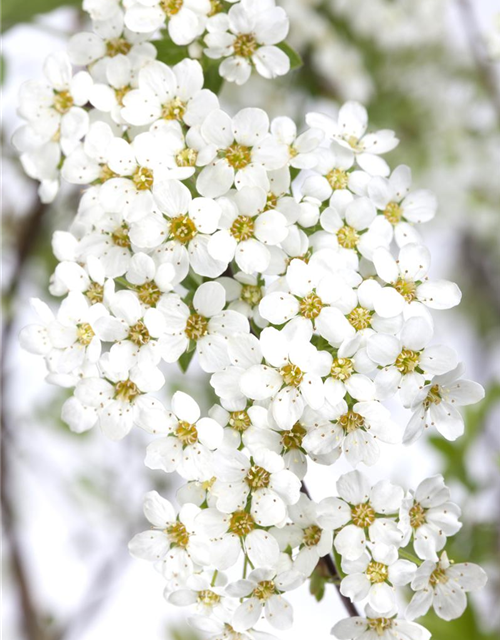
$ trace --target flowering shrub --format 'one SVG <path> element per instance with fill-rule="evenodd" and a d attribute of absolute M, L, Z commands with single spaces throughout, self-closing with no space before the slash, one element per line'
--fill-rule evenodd
<path fill-rule="evenodd" d="M 285 594 L 313 577 L 319 563 L 326 564 L 352 616 L 332 628 L 337 638 L 428 638 L 430 634 L 414 620 L 433 608 L 445 621 L 459 617 L 466 608 L 466 593 L 483 587 L 486 573 L 474 563 L 454 564 L 445 551 L 447 538 L 460 531 L 459 512 L 441 475 L 426 479 L 414 490 L 382 481 L 372 485 L 358 469 L 339 476 L 335 495 L 315 503 L 304 485 L 309 459 L 331 467 L 343 454 L 352 466 L 377 464 L 381 443 L 413 443 L 430 427 L 452 442 L 465 431 L 459 407 L 479 402 L 484 394 L 481 385 L 463 378 L 463 368 L 452 348 L 434 344 L 432 310 L 446 310 L 460 303 L 461 294 L 455 283 L 429 278 L 430 256 L 416 227 L 434 218 L 437 202 L 428 190 L 411 190 L 411 169 L 402 165 L 391 171 L 383 156 L 399 144 L 392 130 L 369 132 L 366 109 L 357 102 L 346 102 L 337 114 L 309 113 L 302 133 L 287 116 L 271 120 L 261 108 L 244 108 L 232 116 L 220 108 L 218 93 L 222 79 L 243 85 L 254 71 L 267 79 L 286 74 L 299 60 L 287 43 L 288 15 L 271 0 L 245 0 L 229 3 L 205 0 L 132 1 L 84 0 L 94 30 L 73 36 L 66 53 L 50 55 L 45 65 L 46 80 L 22 86 L 19 112 L 26 122 L 14 138 L 27 173 L 40 181 L 40 197 L 47 202 L 56 196 L 61 179 L 86 187 L 70 230 L 56 232 L 52 245 L 59 263 L 50 282 L 51 293 L 64 298 L 55 316 L 43 301 L 33 301 L 40 320 L 21 331 L 21 345 L 46 359 L 49 382 L 74 390 L 61 411 L 64 421 L 77 433 L 99 426 L 110 439 L 120 440 L 135 426 L 157 437 L 147 447 L 145 465 L 169 473 L 176 471 L 187 483 L 178 491 L 179 512 L 154 490 L 145 496 L 144 513 L 152 527 L 134 537 L 129 545 L 132 556 L 151 561 L 166 579 L 165 596 L 173 605 L 191 605 L 190 623 L 211 639 L 265 638 L 256 628 L 262 618 L 279 631 L 293 624 L 293 612 Z M 204 417 L 194 397 L 177 391 L 165 408 L 160 392 L 165 383 L 160 362 L 178 363 L 185 372 L 195 356 L 220 401 Z M 395 422 L 384 402 L 396 398 L 412 415 L 404 430 Z M 412 595 L 407 609 L 400 610 L 398 592 L 408 585 Z M 367 603 L 363 618 L 351 603 Z"/>

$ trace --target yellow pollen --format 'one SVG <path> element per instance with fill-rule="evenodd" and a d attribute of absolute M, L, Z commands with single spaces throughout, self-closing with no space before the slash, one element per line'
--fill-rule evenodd
<path fill-rule="evenodd" d="M 136 289 L 139 300 L 146 306 L 154 306 L 160 300 L 162 293 L 154 281 L 148 281 L 143 284 L 138 286 Z"/>
<path fill-rule="evenodd" d="M 180 522 L 176 522 L 176 523 L 167 527 L 164 531 L 168 536 L 173 546 L 177 546 L 182 548 L 186 548 L 189 542 L 189 534 L 184 524 Z"/>
<path fill-rule="evenodd" d="M 153 174 L 152 170 L 146 167 L 138 167 L 138 168 L 131 178 L 137 190 L 147 190 L 152 188 L 154 180 Z"/>
<path fill-rule="evenodd" d="M 231 235 L 239 242 L 247 240 L 253 237 L 254 231 L 254 221 L 251 217 L 243 215 L 239 215 L 234 221 L 230 229 Z"/>
<path fill-rule="evenodd" d="M 172 100 L 162 105 L 161 119 L 170 120 L 176 120 L 181 121 L 186 111 L 186 104 L 179 98 L 177 97 Z"/>
<path fill-rule="evenodd" d="M 394 287 L 407 302 L 411 302 L 416 299 L 416 290 L 417 286 L 414 281 L 406 280 L 399 278 L 395 284 Z"/>
<path fill-rule="evenodd" d="M 276 208 L 278 202 L 279 196 L 271 192 L 268 192 L 266 201 L 265 210 L 274 209 Z"/>
<path fill-rule="evenodd" d="M 337 168 L 330 171 L 326 176 L 326 178 L 330 186 L 334 190 L 338 190 L 347 188 L 348 184 L 348 174 L 344 171 Z"/>
<path fill-rule="evenodd" d="M 337 238 L 339 245 L 346 249 L 354 249 L 357 245 L 359 241 L 359 235 L 355 229 L 345 224 L 337 233 Z"/>
<path fill-rule="evenodd" d="M 426 409 L 428 409 L 432 403 L 437 405 L 441 403 L 442 399 L 440 393 L 440 387 L 436 384 L 431 387 L 425 400 L 423 404 Z"/>
<path fill-rule="evenodd" d="M 368 566 L 366 570 L 366 574 L 371 583 L 375 584 L 385 582 L 388 578 L 388 570 L 387 565 L 377 562 L 371 561 Z"/>
<path fill-rule="evenodd" d="M 120 106 L 123 106 L 123 99 L 127 93 L 131 90 L 131 86 L 127 86 L 117 89 L 115 89 L 115 94 L 117 101 Z"/>
<path fill-rule="evenodd" d="M 115 386 L 115 399 L 125 402 L 130 402 L 136 398 L 141 393 L 138 387 L 130 379 L 118 382 Z"/>
<path fill-rule="evenodd" d="M 160 5 L 165 14 L 169 17 L 175 15 L 179 12 L 183 5 L 183 0 L 161 0 Z"/>
<path fill-rule="evenodd" d="M 323 305 L 322 301 L 320 297 L 314 293 L 310 293 L 301 299 L 299 307 L 301 315 L 308 319 L 314 319 L 318 317 L 321 312 Z"/>
<path fill-rule="evenodd" d="M 383 212 L 383 214 L 390 223 L 394 225 L 398 224 L 401 220 L 403 215 L 403 211 L 399 204 L 395 202 L 390 202 L 388 204 Z"/>
<path fill-rule="evenodd" d="M 130 327 L 129 332 L 128 338 L 136 345 L 141 346 L 147 344 L 150 340 L 150 335 L 146 326 L 143 321 L 139 320 L 136 324 Z"/>
<path fill-rule="evenodd" d="M 350 313 L 347 318 L 350 323 L 355 329 L 359 331 L 367 328 L 371 326 L 372 318 L 371 320 L 372 312 L 365 308 L 359 306 L 354 309 Z"/>
<path fill-rule="evenodd" d="M 194 167 L 196 164 L 198 153 L 196 150 L 189 148 L 185 148 L 177 154 L 175 158 L 177 166 L 182 167 Z"/>
<path fill-rule="evenodd" d="M 263 296 L 261 287 L 257 285 L 243 285 L 240 295 L 240 299 L 248 304 L 252 307 L 254 307 L 259 304 Z"/>
<path fill-rule="evenodd" d="M 106 52 L 109 57 L 114 57 L 119 54 L 126 55 L 131 49 L 133 45 L 123 38 L 117 38 L 106 41 Z"/>
<path fill-rule="evenodd" d="M 235 143 L 229 147 L 222 152 L 223 157 L 225 157 L 230 166 L 238 170 L 246 167 L 251 161 L 251 148 L 241 144 Z"/>
<path fill-rule="evenodd" d="M 304 529 L 303 536 L 303 542 L 306 546 L 310 547 L 315 546 L 320 542 L 322 533 L 322 529 L 316 525 L 312 525 Z"/>
<path fill-rule="evenodd" d="M 364 503 L 351 507 L 351 518 L 354 525 L 361 528 L 365 528 L 368 527 L 375 522 L 375 511 L 369 503 Z"/>
<path fill-rule="evenodd" d="M 70 110 L 74 103 L 72 95 L 69 91 L 64 90 L 62 91 L 54 91 L 54 103 L 53 101 L 54 108 L 58 113 L 63 114 L 67 113 Z"/>
<path fill-rule="evenodd" d="M 251 421 L 249 416 L 246 411 L 235 411 L 230 413 L 229 421 L 229 425 L 235 430 L 239 432 L 243 432 L 247 430 L 251 425 Z"/>
<path fill-rule="evenodd" d="M 403 349 L 396 359 L 395 364 L 396 368 L 403 374 L 405 375 L 414 371 L 419 366 L 420 353 L 418 352 L 407 349 Z"/>
<path fill-rule="evenodd" d="M 351 377 L 354 371 L 354 366 L 352 360 L 349 358 L 335 358 L 332 363 L 330 373 L 331 377 L 335 379 L 343 382 Z"/>
<path fill-rule="evenodd" d="M 269 485 L 270 481 L 271 475 L 268 471 L 261 467 L 257 465 L 253 465 L 249 470 L 247 475 L 245 479 L 246 483 L 253 489 L 265 488 Z"/>
<path fill-rule="evenodd" d="M 181 215 L 171 219 L 170 224 L 170 234 L 174 239 L 183 244 L 190 242 L 194 238 L 197 233 L 196 225 L 188 215 Z"/>
<path fill-rule="evenodd" d="M 415 503 L 409 512 L 411 528 L 415 529 L 421 527 L 426 521 L 425 510 L 420 503 Z"/>
<path fill-rule="evenodd" d="M 82 345 L 86 346 L 90 344 L 95 335 L 93 330 L 90 324 L 87 323 L 77 324 L 77 341 Z"/>
<path fill-rule="evenodd" d="M 130 227 L 124 222 L 121 226 L 116 228 L 111 235 L 112 240 L 115 245 L 126 248 L 129 248 L 131 245 L 128 232 Z"/>
<path fill-rule="evenodd" d="M 259 582 L 257 587 L 253 591 L 252 596 L 264 601 L 269 599 L 273 595 L 276 593 L 276 590 L 274 582 L 270 580 L 266 581 Z"/>
<path fill-rule="evenodd" d="M 197 340 L 207 334 L 208 328 L 208 320 L 203 316 L 196 313 L 192 313 L 189 317 L 186 322 L 185 333 L 189 339 Z"/>
<path fill-rule="evenodd" d="M 185 421 L 179 421 L 178 425 L 175 432 L 176 437 L 182 442 L 184 446 L 191 445 L 195 444 L 198 440 L 198 433 L 195 425 L 189 423 Z"/>
<path fill-rule="evenodd" d="M 103 301 L 104 295 L 104 289 L 103 285 L 101 285 L 95 282 L 91 282 L 89 287 L 85 293 L 86 297 L 90 300 L 91 304 L 100 303 Z"/>
<path fill-rule="evenodd" d="M 378 636 L 383 636 L 386 630 L 391 629 L 393 625 L 393 622 L 390 618 L 368 618 L 367 620 L 369 629 L 376 632 Z"/>
<path fill-rule="evenodd" d="M 220 0 L 210 0 L 211 8 L 208 14 L 209 18 L 219 13 L 223 10 L 223 6 L 221 1 L 220 3 Z"/>
<path fill-rule="evenodd" d="M 345 432 L 347 434 L 348 434 L 364 426 L 364 418 L 359 414 L 353 411 L 349 411 L 340 417 L 338 421 L 339 424 Z"/>
<path fill-rule="evenodd" d="M 286 384 L 293 387 L 298 387 L 301 383 L 303 379 L 304 375 L 300 368 L 290 362 L 289 364 L 282 367 L 279 371 L 285 383 Z"/>
<path fill-rule="evenodd" d="M 450 580 L 446 574 L 445 569 L 437 568 L 431 575 L 429 580 L 430 584 L 434 587 L 439 584 L 445 584 Z"/>
<path fill-rule="evenodd" d="M 252 517 L 248 512 L 244 511 L 237 511 L 232 514 L 230 519 L 229 526 L 229 531 L 240 537 L 243 537 L 247 535 L 255 529 L 255 523 Z"/>
<path fill-rule="evenodd" d="M 203 590 L 198 592 L 198 597 L 197 599 L 200 604 L 211 607 L 219 603 L 221 599 L 219 595 L 214 592 L 210 590 Z"/>
<path fill-rule="evenodd" d="M 254 35 L 250 33 L 251 34 L 241 34 L 236 37 L 233 43 L 234 55 L 246 58 L 251 57 L 256 50 L 258 45 L 257 41 Z"/>
<path fill-rule="evenodd" d="M 303 439 L 307 432 L 305 428 L 298 423 L 296 423 L 291 430 L 281 431 L 281 441 L 282 445 L 286 451 L 294 449 L 301 449 Z"/>
<path fill-rule="evenodd" d="M 102 183 L 105 182 L 110 179 L 117 177 L 117 174 L 111 170 L 109 166 L 106 164 L 102 165 L 101 164 L 101 169 L 100 176 L 98 180 Z"/>

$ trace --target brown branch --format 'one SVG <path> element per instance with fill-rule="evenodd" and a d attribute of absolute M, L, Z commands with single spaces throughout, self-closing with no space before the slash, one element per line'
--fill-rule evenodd
<path fill-rule="evenodd" d="M 335 564 L 335 562 L 331 554 L 329 554 L 320 559 L 320 564 L 322 564 L 332 578 L 341 601 L 346 610 L 351 617 L 356 617 L 360 615 L 355 604 L 347 597 L 342 594 L 340 590 L 340 585 L 341 577 Z M 306 485 L 302 480 L 301 487 L 301 491 L 310 499 L 312 498 Z"/>

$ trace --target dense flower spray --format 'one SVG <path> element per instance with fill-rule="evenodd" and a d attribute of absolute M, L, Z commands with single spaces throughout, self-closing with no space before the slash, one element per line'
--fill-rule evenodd
<path fill-rule="evenodd" d="M 73 36 L 67 52 L 50 55 L 45 65 L 45 81 L 25 83 L 21 91 L 19 113 L 27 121 L 14 137 L 27 173 L 40 181 L 40 197 L 47 202 L 56 196 L 60 180 L 86 186 L 70 230 L 56 232 L 52 245 L 59 262 L 50 283 L 51 293 L 64 298 L 55 314 L 40 300 L 32 301 L 40 321 L 21 330 L 21 345 L 45 359 L 50 383 L 74 389 L 63 408 L 63 418 L 76 433 L 97 427 L 116 441 L 138 426 L 154 436 L 146 450 L 145 465 L 166 473 L 177 472 L 186 482 L 178 492 L 179 510 L 154 490 L 145 496 L 144 513 L 152 527 L 132 539 L 129 552 L 153 563 L 165 578 L 165 597 L 171 604 L 191 607 L 190 623 L 211 639 L 271 637 L 256 629 L 262 619 L 279 631 L 291 628 L 294 613 L 285 593 L 304 584 L 325 557 L 335 563 L 340 593 L 354 603 L 366 603 L 365 615 L 338 622 L 332 632 L 339 638 L 428 638 L 430 634 L 413 620 L 432 607 L 446 621 L 463 614 L 467 592 L 483 587 L 486 573 L 473 563 L 454 564 L 445 551 L 446 539 L 460 530 L 459 512 L 441 475 L 426 479 L 413 491 L 384 480 L 373 485 L 357 468 L 337 479 L 336 494 L 317 503 L 304 492 L 308 460 L 331 466 L 343 455 L 352 466 L 377 464 L 381 443 L 413 443 L 429 427 L 453 441 L 465 428 L 458 408 L 482 399 L 482 386 L 462 378 L 463 368 L 451 348 L 433 343 L 433 310 L 451 309 L 461 301 L 456 284 L 432 279 L 429 253 L 415 227 L 433 218 L 437 202 L 429 191 L 411 189 L 411 169 L 402 165 L 391 171 L 383 156 L 399 144 L 392 130 L 369 132 L 366 109 L 357 102 L 346 102 L 335 115 L 309 112 L 302 133 L 287 116 L 272 120 L 260 108 L 244 108 L 232 116 L 222 110 L 217 94 L 221 79 L 243 85 L 254 71 L 268 79 L 287 73 L 297 54 L 285 43 L 289 18 L 272 0 L 244 0 L 228 3 L 205 0 L 84 1 L 93 29 Z M 220 401 L 204 417 L 196 400 L 182 391 L 164 399 L 161 362 L 178 363 L 185 372 L 195 355 Z M 384 402 L 393 397 L 413 413 L 405 430 L 396 424 Z M 397 609 L 399 589 L 406 586 L 414 592 L 406 611 Z M 170 65 L 158 59 L 166 44 L 177 61 Z"/>

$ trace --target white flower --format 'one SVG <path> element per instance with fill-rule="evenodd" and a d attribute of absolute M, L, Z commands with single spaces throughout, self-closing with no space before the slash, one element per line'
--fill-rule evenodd
<path fill-rule="evenodd" d="M 213 476 L 212 453 L 221 443 L 223 435 L 222 428 L 219 423 L 211 418 L 204 417 L 200 418 L 201 412 L 199 406 L 191 396 L 179 391 L 172 396 L 172 412 L 161 411 L 149 415 L 155 419 L 150 424 L 150 430 L 156 429 L 167 436 L 148 444 L 145 463 L 150 469 L 161 469 L 168 473 L 176 471 L 184 478 L 190 480 L 204 481 L 208 480 Z"/>
<path fill-rule="evenodd" d="M 455 564 L 449 560 L 447 555 L 444 551 L 439 562 L 425 561 L 418 569 L 410 585 L 415 593 L 406 611 L 406 617 L 412 620 L 425 614 L 432 606 L 438 616 L 447 621 L 459 618 L 465 610 L 467 605 L 466 593 L 482 589 L 487 581 L 487 575 L 478 565 L 469 563 Z"/>
<path fill-rule="evenodd" d="M 201 64 L 195 60 L 184 59 L 171 68 L 160 61 L 152 61 L 140 70 L 138 80 L 138 88 L 126 93 L 123 98 L 123 107 L 121 114 L 125 121 L 133 125 L 146 125 L 159 121 L 178 121 L 189 126 L 200 125 L 211 111 L 218 108 L 219 104 L 217 96 L 211 91 L 203 88 L 204 79 Z"/>
<path fill-rule="evenodd" d="M 173 42 L 178 45 L 184 45 L 189 44 L 204 32 L 207 16 L 212 8 L 209 0 L 167 0 L 163 1 L 157 0 L 137 0 L 136 2 L 130 3 L 126 10 L 125 17 L 125 24 L 132 31 L 142 33 L 155 31 L 163 26 L 166 20 L 168 21 L 168 32 Z"/>
<path fill-rule="evenodd" d="M 229 585 L 226 590 L 228 594 L 236 598 L 245 598 L 236 610 L 232 620 L 232 625 L 236 631 L 245 631 L 257 624 L 263 612 L 268 623 L 279 630 L 287 630 L 293 625 L 293 610 L 288 601 L 282 596 L 282 592 L 294 589 L 303 584 L 304 578 L 298 571 L 286 571 L 281 573 L 268 569 L 257 569 L 250 573 L 247 579 L 240 580 Z"/>
<path fill-rule="evenodd" d="M 377 208 L 382 211 L 383 215 L 394 227 L 395 238 L 398 245 L 402 246 L 410 242 L 419 242 L 419 235 L 414 229 L 414 225 L 430 221 L 434 217 L 437 207 L 436 197 L 430 191 L 422 189 L 409 193 L 411 184 L 411 169 L 405 165 L 400 165 L 394 170 L 389 178 L 375 177 L 368 183 L 368 195 Z"/>
<path fill-rule="evenodd" d="M 185 580 L 202 566 L 209 564 L 208 549 L 206 545 L 194 531 L 193 523 L 200 510 L 196 505 L 189 504 L 182 507 L 177 516 L 171 502 L 161 497 L 155 490 L 146 494 L 144 500 L 144 514 L 154 528 L 138 534 L 129 542 L 129 552 L 136 558 L 156 563 L 166 579 L 175 578 Z"/>
<path fill-rule="evenodd" d="M 433 309 L 449 309 L 459 304 L 461 297 L 461 292 L 456 284 L 445 280 L 433 281 L 428 281 L 427 275 L 430 265 L 430 253 L 425 246 L 411 243 L 401 247 L 397 261 L 387 249 L 380 246 L 373 254 L 373 262 L 378 275 L 387 285 L 380 290 L 374 299 L 374 309 L 382 318 L 391 318 L 401 313 L 410 305 L 422 304 Z"/>
<path fill-rule="evenodd" d="M 355 602 L 368 598 L 368 604 L 378 613 L 388 613 L 395 607 L 395 587 L 403 586 L 411 582 L 417 569 L 416 565 L 407 560 L 399 559 L 398 550 L 393 546 L 380 543 L 373 546 L 371 553 L 365 552 L 357 559 L 353 561 L 343 558 L 342 563 L 342 569 L 348 575 L 341 581 L 340 592 Z"/>
<path fill-rule="evenodd" d="M 313 167 L 315 172 L 304 180 L 302 191 L 304 195 L 313 197 L 322 202 L 327 201 L 336 191 L 347 191 L 350 186 L 352 191 L 356 191 L 352 187 L 354 178 L 358 172 L 349 172 L 354 162 L 354 153 L 350 150 L 343 147 L 336 143 L 332 143 L 329 148 L 321 147 L 315 151 L 316 163 Z M 318 129 L 311 129 L 312 132 Z M 344 197 L 351 197 L 344 194 Z M 317 173 L 321 175 L 314 175 Z"/>
<path fill-rule="evenodd" d="M 324 133 L 319 129 L 309 128 L 299 136 L 297 133 L 297 127 L 291 118 L 285 117 L 276 117 L 271 123 L 271 132 L 278 142 L 287 145 L 289 152 L 289 166 L 300 169 L 310 169 L 315 167 L 317 162 L 317 156 L 315 152 L 323 139 Z"/>
<path fill-rule="evenodd" d="M 207 143 L 214 149 L 213 158 L 199 174 L 196 185 L 198 192 L 207 197 L 215 197 L 227 194 L 234 182 L 237 188 L 241 187 L 245 174 L 261 176 L 260 180 L 265 181 L 266 170 L 276 170 L 284 167 L 288 159 L 288 151 L 286 146 L 277 142 L 269 132 L 269 118 L 263 110 L 254 108 L 247 108 L 240 110 L 232 120 L 224 111 L 214 110 L 206 118 L 201 127 L 201 132 Z"/>
<path fill-rule="evenodd" d="M 211 561 L 212 566 L 219 570 L 229 569 L 237 563 L 243 551 L 255 568 L 270 568 L 276 566 L 280 557 L 280 551 L 278 543 L 272 533 L 262 528 L 257 528 L 254 517 L 247 510 L 238 510 L 231 513 L 223 513 L 214 508 L 205 508 L 197 517 L 195 525 L 202 535 L 210 540 L 209 544 Z"/>
<path fill-rule="evenodd" d="M 287 505 L 295 504 L 299 500 L 300 490 L 300 481 L 293 473 L 285 469 L 283 459 L 273 452 L 261 450 L 249 459 L 243 452 L 235 451 L 219 450 L 214 457 L 214 464 L 217 471 L 217 480 L 213 487 L 213 491 L 217 496 L 217 509 L 223 513 L 231 513 L 245 509 L 248 499 L 250 503 L 250 513 L 257 525 L 264 527 L 284 524 L 287 514 Z"/>
<path fill-rule="evenodd" d="M 408 494 L 403 501 L 400 513 L 400 529 L 404 533 L 406 544 L 413 536 L 413 546 L 418 557 L 425 560 L 438 561 L 437 552 L 444 548 L 447 536 L 455 535 L 461 528 L 461 524 L 458 519 L 461 513 L 460 507 L 450 501 L 450 492 L 441 475 L 436 475 L 421 482 L 415 491 Z"/>
<path fill-rule="evenodd" d="M 230 8 L 227 15 L 221 13 L 210 19 L 207 24 L 208 33 L 205 38 L 207 48 L 203 51 L 208 57 L 216 59 L 225 58 L 219 68 L 220 75 L 227 80 L 242 85 L 249 79 L 253 66 L 262 77 L 272 78 L 286 74 L 290 68 L 290 61 L 287 55 L 275 45 L 284 40 L 288 34 L 289 24 L 287 15 L 281 7 L 275 7 L 274 2 L 255 2 L 255 0 L 243 0 Z"/>
<path fill-rule="evenodd" d="M 185 586 L 171 591 L 166 587 L 164 594 L 168 602 L 177 606 L 187 606 L 194 605 L 194 611 L 199 614 L 207 616 L 214 616 L 215 618 L 224 617 L 226 613 L 224 608 L 225 604 L 224 589 L 227 583 L 227 579 L 224 574 L 219 573 L 213 578 L 209 573 L 203 574 L 190 575 L 185 582 Z"/>
<path fill-rule="evenodd" d="M 398 617 L 396 612 L 381 616 L 373 609 L 368 605 L 365 611 L 365 617 L 356 616 L 339 621 L 332 629 L 331 633 L 339 640 L 371 640 L 377 638 L 377 640 L 399 640 L 404 638 L 404 640 L 430 640 L 431 634 L 428 630 L 416 623 L 407 621 Z"/>
<path fill-rule="evenodd" d="M 248 274 L 241 272 L 237 272 L 233 274 L 232 278 L 222 277 L 217 280 L 224 288 L 226 292 L 226 299 L 228 303 L 228 309 L 237 311 L 245 316 L 261 328 L 265 327 L 268 323 L 261 316 L 259 310 L 259 304 L 264 294 L 264 288 L 262 279 L 258 276 Z"/>
<path fill-rule="evenodd" d="M 283 429 L 290 429 L 300 417 L 305 403 L 314 409 L 318 409 L 324 404 L 324 393 L 322 376 L 326 375 L 330 369 L 332 359 L 330 354 L 318 351 L 308 340 L 306 335 L 295 336 L 293 330 L 286 331 L 290 324 L 281 331 L 269 327 L 262 331 L 260 338 L 262 353 L 267 364 L 253 365 L 240 377 L 240 388 L 245 396 L 254 400 L 264 400 L 272 397 L 272 412 L 277 424 Z"/>
<path fill-rule="evenodd" d="M 162 356 L 168 362 L 175 362 L 184 352 L 190 348 L 191 341 L 196 343 L 196 349 L 201 367 L 208 372 L 219 371 L 230 364 L 227 348 L 228 337 L 250 332 L 247 319 L 236 311 L 223 311 L 225 304 L 225 293 L 223 288 L 218 282 L 206 282 L 198 287 L 194 296 L 192 311 L 177 294 L 168 294 L 158 303 L 158 307 L 164 315 L 166 322 L 166 335 L 163 341 Z"/>
<path fill-rule="evenodd" d="M 265 272 L 271 260 L 271 254 L 266 245 L 277 245 L 285 239 L 288 234 L 288 221 L 283 214 L 275 210 L 267 210 L 266 205 L 267 197 L 265 191 L 258 187 L 244 187 L 227 198 L 220 198 L 216 200 L 222 209 L 222 213 L 219 224 L 221 230 L 213 234 L 208 244 L 208 250 L 212 257 L 228 263 L 234 259 L 239 268 L 245 273 L 249 274 Z"/>
<path fill-rule="evenodd" d="M 353 151 L 357 162 L 362 169 L 372 175 L 380 175 L 385 176 L 389 174 L 388 164 L 378 155 L 387 153 L 396 147 L 400 141 L 395 137 L 393 130 L 381 130 L 375 133 L 366 134 L 368 119 L 366 109 L 359 103 L 351 101 L 346 103 L 340 108 L 337 120 L 320 113 L 308 113 L 305 120 L 311 127 L 315 127 L 324 131 L 327 138 L 336 140 L 339 144 Z"/>
<path fill-rule="evenodd" d="M 84 265 L 71 260 L 62 260 L 57 266 L 51 278 L 49 289 L 50 293 L 55 296 L 61 296 L 71 292 L 79 292 L 85 295 L 91 304 L 102 303 L 104 299 L 105 291 L 105 274 L 104 269 L 99 259 L 93 256 L 89 256 Z"/>
<path fill-rule="evenodd" d="M 395 517 L 379 517 L 398 513 L 401 506 L 404 495 L 403 489 L 386 481 L 381 481 L 372 486 L 367 477 L 358 471 L 353 471 L 341 476 L 337 482 L 337 490 L 340 498 L 326 498 L 319 504 L 320 523 L 327 523 L 333 529 L 342 529 L 335 534 L 334 544 L 335 548 L 342 557 L 348 560 L 357 560 L 366 551 L 367 535 L 372 543 L 383 543 L 398 547 L 404 539 L 396 523 Z"/>
<path fill-rule="evenodd" d="M 172 290 L 175 277 L 175 269 L 173 265 L 167 262 L 159 265 L 158 266 L 150 256 L 142 252 L 136 252 L 132 257 L 126 273 L 126 279 L 133 287 L 140 302 L 146 307 L 153 307 L 158 304 L 164 294 Z M 131 236 L 135 235 L 131 229 Z"/>
<path fill-rule="evenodd" d="M 121 114 L 124 98 L 131 89 L 136 84 L 135 73 L 130 58 L 122 54 L 118 54 L 106 62 L 105 71 L 105 77 L 102 82 L 95 82 L 90 92 L 89 101 L 98 110 L 111 115 L 113 121 L 121 125 L 126 124 Z"/>
<path fill-rule="evenodd" d="M 484 398 L 484 390 L 481 385 L 473 381 L 460 379 L 464 371 L 464 364 L 460 364 L 450 372 L 435 377 L 416 395 L 411 408 L 414 412 L 406 428 L 403 439 L 404 444 L 411 444 L 417 440 L 428 427 L 435 426 L 439 433 L 448 440 L 454 441 L 464 433 L 464 423 L 463 418 L 456 407 L 475 404 Z"/>
<path fill-rule="evenodd" d="M 289 518 L 293 521 L 282 528 L 273 528 L 271 531 L 280 544 L 281 551 L 285 551 L 289 547 L 293 549 L 300 548 L 294 559 L 293 568 L 305 576 L 311 575 L 320 558 L 328 555 L 331 551 L 333 536 L 332 527 L 324 525 L 321 517 L 319 506 L 308 498 L 305 494 L 301 494 L 299 501 L 294 505 L 288 507 Z"/>
<path fill-rule="evenodd" d="M 383 400 L 391 397 L 399 390 L 403 406 L 410 407 L 417 393 L 425 386 L 425 381 L 435 375 L 439 375 L 454 369 L 457 365 L 457 357 L 455 351 L 449 347 L 440 345 L 434 346 L 428 346 L 433 336 L 433 328 L 426 318 L 418 316 L 413 316 L 406 321 L 400 333 L 400 338 L 382 333 L 374 334 L 367 339 L 366 345 L 368 357 L 382 367 L 375 379 L 375 385 L 378 399 Z"/>
<path fill-rule="evenodd" d="M 317 455 L 326 455 L 338 448 L 339 454 L 343 450 L 348 461 L 354 466 L 361 462 L 371 466 L 378 460 L 380 453 L 379 441 L 394 444 L 400 442 L 399 430 L 395 422 L 391 420 L 389 410 L 376 401 L 367 401 L 355 403 L 351 410 L 345 401 L 341 400 L 335 407 L 330 407 L 330 411 L 327 419 L 315 421 L 313 426 L 303 440 L 303 445 L 307 451 Z"/>

